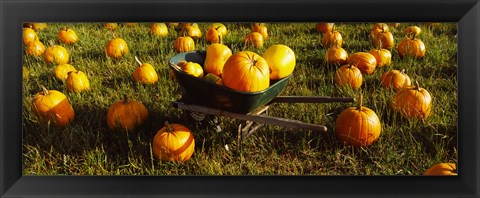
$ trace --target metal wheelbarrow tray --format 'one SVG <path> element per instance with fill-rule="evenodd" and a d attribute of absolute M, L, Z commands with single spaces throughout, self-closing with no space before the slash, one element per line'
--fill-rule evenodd
<path fill-rule="evenodd" d="M 225 116 L 247 121 L 247 127 L 241 130 L 246 131 L 252 126 L 253 122 L 263 124 L 270 124 L 285 127 L 307 129 L 317 131 L 327 131 L 327 127 L 320 125 L 305 123 L 300 121 L 263 115 L 260 115 L 268 109 L 271 104 L 278 103 L 317 103 L 340 102 L 354 102 L 355 98 L 343 97 L 309 96 L 278 96 L 286 86 L 288 81 L 293 76 L 291 75 L 276 81 L 271 81 L 270 85 L 267 89 L 256 92 L 243 92 L 234 90 L 227 87 L 218 85 L 200 78 L 189 75 L 182 71 L 177 64 L 181 61 L 194 62 L 203 66 L 206 54 L 205 51 L 189 51 L 191 52 L 180 53 L 176 55 L 169 60 L 169 66 L 182 89 L 183 94 L 182 99 L 173 103 L 174 107 L 194 112 L 220 116 Z M 255 130 L 259 127 L 254 127 Z M 250 131 L 249 134 L 254 131 Z"/>

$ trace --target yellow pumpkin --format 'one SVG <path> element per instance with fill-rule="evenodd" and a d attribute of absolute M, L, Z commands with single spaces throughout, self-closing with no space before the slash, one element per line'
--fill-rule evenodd
<path fill-rule="evenodd" d="M 405 72 L 404 68 L 402 71 L 396 70 L 391 70 L 383 74 L 381 78 L 382 85 L 383 85 L 388 88 L 393 88 L 394 90 L 398 90 L 411 86 L 411 81 L 408 75 L 403 72 Z"/>
<path fill-rule="evenodd" d="M 115 58 L 119 58 L 129 53 L 128 45 L 124 39 L 120 38 L 116 37 L 118 38 L 111 39 L 107 44 L 105 48 L 105 52 L 108 57 Z"/>
<path fill-rule="evenodd" d="M 400 89 L 396 94 L 391 104 L 392 107 L 395 111 L 399 112 L 404 116 L 408 118 L 413 118 L 426 119 L 430 115 L 432 106 L 432 98 L 430 94 L 426 89 L 419 87 L 418 83 L 414 86 L 412 86 Z"/>
<path fill-rule="evenodd" d="M 328 51 L 326 53 L 325 58 L 326 63 L 329 64 L 338 65 L 336 66 L 344 65 L 347 61 L 348 57 L 348 53 L 343 48 L 333 45 L 335 46 L 330 47 Z"/>
<path fill-rule="evenodd" d="M 273 45 L 268 48 L 262 55 L 269 67 L 270 71 L 270 80 L 276 80 L 281 79 L 293 73 L 296 63 L 296 59 L 294 51 L 286 45 L 276 44 L 278 45 Z"/>
<path fill-rule="evenodd" d="M 149 113 L 146 107 L 142 103 L 132 99 L 127 99 L 129 98 L 124 94 L 124 99 L 116 102 L 110 106 L 107 115 L 107 124 L 110 130 L 114 130 L 131 131 L 145 122 L 148 118 Z"/>
<path fill-rule="evenodd" d="M 35 31 L 33 29 L 29 28 L 23 28 L 23 41 L 24 45 L 28 45 L 33 42 L 37 40 L 39 40 L 37 35 Z"/>
<path fill-rule="evenodd" d="M 59 31 L 57 38 L 59 42 L 69 45 L 69 44 L 73 44 L 77 42 L 78 41 L 78 37 L 73 29 L 65 27 Z"/>
<path fill-rule="evenodd" d="M 68 73 L 68 77 L 67 77 L 65 82 L 67 86 L 67 90 L 70 91 L 77 93 L 79 93 L 83 91 L 88 91 L 90 88 L 90 84 L 88 78 L 84 72 L 80 71 L 71 71 L 69 72 Z"/>
<path fill-rule="evenodd" d="M 58 91 L 54 90 L 47 90 L 45 87 L 41 86 L 42 90 L 44 90 L 35 95 L 32 101 L 32 112 L 43 122 L 47 122 L 59 127 L 63 127 L 67 125 L 72 122 L 75 116 L 75 113 L 73 108 L 64 94 Z"/>
<path fill-rule="evenodd" d="M 151 23 L 149 27 L 150 31 L 150 34 L 161 37 L 164 37 L 168 35 L 168 28 L 165 23 Z"/>
<path fill-rule="evenodd" d="M 178 53 L 191 51 L 195 49 L 195 45 L 194 41 L 191 37 L 187 36 L 180 36 L 182 37 L 178 37 L 174 40 L 174 44 L 173 46 L 175 51 Z"/>
<path fill-rule="evenodd" d="M 376 68 L 377 62 L 375 56 L 369 53 L 365 52 L 355 52 L 348 57 L 347 62 L 348 64 L 356 66 L 362 73 L 362 74 L 371 75 L 373 74 Z"/>
<path fill-rule="evenodd" d="M 140 65 L 134 70 L 133 77 L 133 78 L 135 82 L 139 82 L 143 84 L 152 84 L 157 82 L 158 81 L 158 77 L 157 72 L 156 72 L 154 67 L 151 64 L 145 63 L 140 62 L 140 61 L 136 55 L 135 58 L 136 62 Z"/>
<path fill-rule="evenodd" d="M 421 31 L 420 27 L 416 26 L 410 26 L 406 28 L 405 27 L 404 32 L 407 37 L 413 38 L 411 37 L 415 38 L 419 36 L 421 32 Z"/>
<path fill-rule="evenodd" d="M 37 56 L 42 56 L 46 49 L 42 42 L 38 40 L 36 40 L 26 46 L 26 54 L 39 57 Z"/>
<path fill-rule="evenodd" d="M 206 57 L 204 63 L 204 68 L 205 72 L 210 73 L 212 73 L 218 76 L 222 75 L 223 68 L 226 61 L 232 54 L 232 51 L 226 46 L 222 44 L 218 43 L 214 43 L 214 44 L 209 45 L 206 50 Z"/>
<path fill-rule="evenodd" d="M 114 30 L 118 28 L 118 23 L 106 23 L 102 26 L 105 28 L 110 30 Z"/>
<path fill-rule="evenodd" d="M 69 64 L 62 64 L 57 66 L 53 69 L 53 73 L 55 77 L 59 80 L 63 81 L 67 79 L 68 75 L 69 72 L 73 71 L 77 71 L 75 67 Z"/>
<path fill-rule="evenodd" d="M 43 54 L 43 58 L 46 63 L 52 63 L 55 65 L 59 65 L 68 63 L 69 59 L 69 54 L 67 50 L 63 47 L 59 45 L 52 45 L 54 46 L 47 47 L 44 52 Z"/>
<path fill-rule="evenodd" d="M 425 176 L 455 176 L 457 175 L 457 171 L 456 164 L 454 163 L 438 163 L 428 168 L 423 174 Z"/>
<path fill-rule="evenodd" d="M 378 117 L 374 111 L 367 107 L 362 107 L 363 98 L 361 95 L 356 107 L 351 107 L 342 111 L 336 120 L 335 125 L 335 132 L 338 139 L 345 144 L 350 145 L 356 147 L 368 146 L 372 144 L 377 141 L 380 135 L 382 130 L 380 121 Z"/>
<path fill-rule="evenodd" d="M 253 52 L 247 51 L 241 51 L 234 54 L 228 58 L 224 65 L 222 76 L 222 81 L 225 86 L 235 90 L 246 92 L 254 92 L 261 91 L 268 88 L 270 84 L 269 66 L 265 59 L 259 55 Z"/>
<path fill-rule="evenodd" d="M 352 65 L 344 65 L 342 66 L 336 70 L 335 74 L 334 79 L 335 84 L 342 87 L 350 87 L 354 90 L 358 90 L 361 86 L 363 82 L 363 77 L 361 71 L 356 67 Z"/>
<path fill-rule="evenodd" d="M 212 23 L 210 26 L 210 28 L 214 28 L 215 29 L 219 32 L 222 37 L 225 37 L 227 34 L 227 29 L 225 25 L 221 23 Z"/>
<path fill-rule="evenodd" d="M 32 23 L 30 24 L 32 29 L 37 30 L 42 30 L 46 28 L 47 27 L 47 23 Z"/>
<path fill-rule="evenodd" d="M 253 46 L 257 48 L 262 48 L 264 43 L 264 39 L 261 33 L 257 32 L 250 32 L 245 36 L 244 41 L 245 45 L 249 46 Z"/>
<path fill-rule="evenodd" d="M 268 32 L 268 28 L 266 27 L 264 23 L 254 23 L 252 27 L 252 32 L 257 32 L 261 34 L 264 40 L 266 40 L 269 36 Z"/>
<path fill-rule="evenodd" d="M 166 122 L 164 127 L 159 130 L 155 135 L 153 139 L 153 143 L 152 150 L 155 158 L 165 161 L 180 162 L 184 162 L 190 159 L 194 152 L 195 146 L 195 142 L 194 137 L 190 130 L 186 126 L 179 124 L 170 124 Z"/>
<path fill-rule="evenodd" d="M 195 23 L 194 23 L 190 25 L 185 25 L 181 30 L 179 33 L 179 35 L 186 36 L 188 36 L 192 38 L 193 39 L 200 39 L 202 37 L 202 33 L 197 24 Z"/>
<path fill-rule="evenodd" d="M 197 63 L 184 61 L 180 61 L 177 65 L 181 68 L 181 70 L 190 75 L 201 78 L 204 76 L 204 72 L 202 67 L 201 65 Z"/>
<path fill-rule="evenodd" d="M 392 56 L 390 51 L 386 49 L 373 49 L 368 52 L 371 54 L 375 57 L 377 63 L 376 65 L 377 67 L 390 66 L 391 64 L 391 58 Z"/>

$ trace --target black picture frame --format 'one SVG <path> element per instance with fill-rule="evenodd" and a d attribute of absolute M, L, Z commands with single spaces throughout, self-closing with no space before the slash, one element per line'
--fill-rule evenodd
<path fill-rule="evenodd" d="M 0 0 L 0 45 L 0 177 L 0 197 L 248 197 L 480 197 L 479 121 L 480 35 L 480 5 L 478 0 L 390 0 L 386 1 L 376 0 L 297 0 L 293 1 L 281 0 L 244 1 L 238 0 L 223 1 L 219 0 L 165 0 L 121 1 L 101 0 L 97 1 L 85 0 Z M 164 21 L 218 21 L 233 22 L 238 21 L 249 22 L 256 21 L 309 22 L 324 21 L 347 22 L 368 22 L 381 21 L 404 22 L 458 22 L 458 130 L 459 168 L 457 177 L 387 176 L 22 176 L 22 123 L 21 24 L 27 21 L 50 22 L 87 22 L 104 21 L 127 22 Z"/>

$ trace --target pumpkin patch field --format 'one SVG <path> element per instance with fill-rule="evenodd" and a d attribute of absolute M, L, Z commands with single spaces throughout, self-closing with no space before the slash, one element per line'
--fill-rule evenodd
<path fill-rule="evenodd" d="M 458 157 L 457 130 L 457 25 L 453 23 L 392 23 L 388 22 L 354 23 L 273 23 L 207 23 L 175 23 L 148 22 L 142 23 L 49 23 L 23 24 L 23 175 L 415 175 L 456 174 Z M 326 132 L 267 124 L 263 125 L 247 136 L 243 137 L 240 128 L 248 124 L 244 121 L 230 117 L 183 110 L 172 103 L 186 98 L 193 101 L 203 94 L 197 90 L 186 96 L 181 77 L 204 81 L 221 90 L 228 90 L 244 94 L 268 92 L 278 82 L 288 80 L 279 96 L 322 96 L 351 98 L 355 101 L 319 103 L 300 102 L 294 103 L 272 103 L 263 115 L 325 126 Z M 181 61 L 172 66 L 168 62 L 179 54 L 206 53 L 204 62 Z M 210 102 L 215 106 L 223 102 L 235 109 L 241 105 L 221 98 Z M 447 164 L 448 170 L 441 171 L 431 167 L 438 164 Z"/>

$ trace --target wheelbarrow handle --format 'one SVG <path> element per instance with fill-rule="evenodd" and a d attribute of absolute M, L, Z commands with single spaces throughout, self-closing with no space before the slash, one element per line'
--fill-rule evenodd
<path fill-rule="evenodd" d="M 319 96 L 277 96 L 277 97 L 271 100 L 270 103 L 320 103 L 341 102 L 355 102 L 356 100 L 355 98 L 351 97 L 339 97 Z"/>

